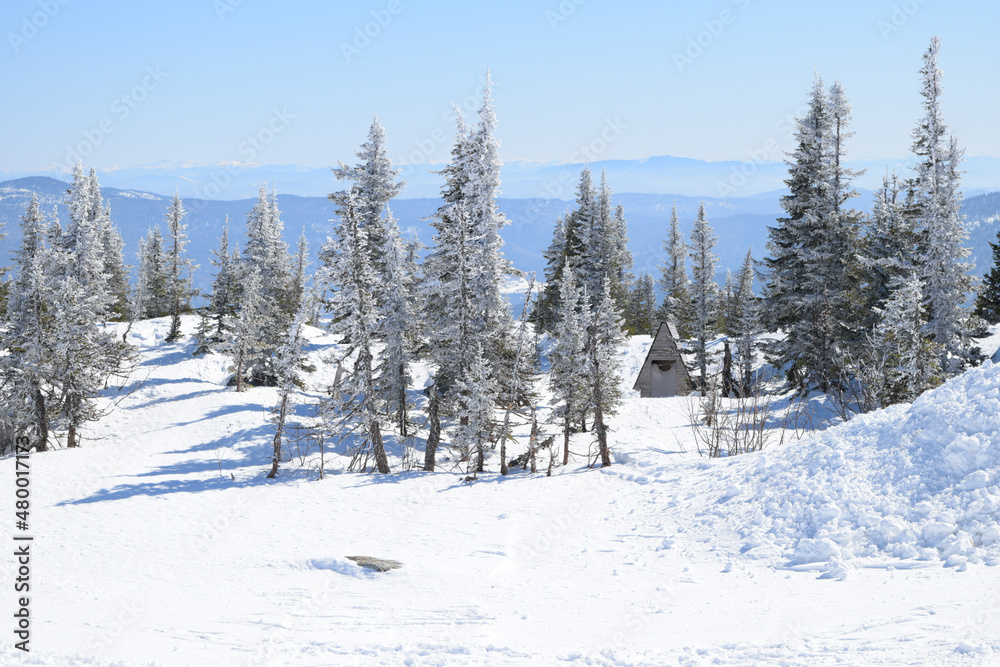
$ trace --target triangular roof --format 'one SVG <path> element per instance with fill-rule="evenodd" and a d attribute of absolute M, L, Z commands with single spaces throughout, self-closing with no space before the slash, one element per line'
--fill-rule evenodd
<path fill-rule="evenodd" d="M 676 366 L 678 370 L 677 381 L 677 395 L 686 395 L 691 389 L 691 381 L 678 344 L 679 336 L 677 329 L 673 322 L 661 322 L 654 337 L 633 387 L 644 396 L 648 396 L 650 389 L 650 367 L 654 358 L 661 358 L 666 353 L 671 353 L 677 362 Z"/>

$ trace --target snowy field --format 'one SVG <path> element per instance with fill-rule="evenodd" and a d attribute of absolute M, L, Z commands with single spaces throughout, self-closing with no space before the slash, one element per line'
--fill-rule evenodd
<path fill-rule="evenodd" d="M 689 428 L 689 398 L 639 399 L 630 395 L 612 423 L 615 466 L 588 470 L 584 455 L 546 477 L 543 473 L 486 474 L 467 484 L 464 471 L 401 471 L 388 476 L 343 473 L 343 456 L 328 451 L 325 480 L 317 480 L 315 452 L 283 463 L 278 480 L 265 480 L 272 436 L 267 413 L 277 393 L 261 388 L 239 394 L 225 387 L 225 357 L 192 358 L 190 342 L 165 345 L 166 319 L 136 324 L 131 338 L 143 351 L 135 389 L 103 421 L 86 429 L 83 448 L 32 455 L 32 653 L 13 651 L 10 630 L 0 650 L 0 663 L 44 665 L 490 665 L 517 664 L 652 665 L 1000 664 L 1000 456 L 1000 367 L 988 363 L 921 397 L 913 406 L 896 406 L 754 454 L 711 460 L 699 456 Z M 623 352 L 626 383 L 630 387 L 650 340 L 636 337 Z M 366 571 L 347 558 L 358 555 L 398 560 L 403 567 L 386 573 Z M 333 344 L 329 337 L 312 329 L 309 351 L 315 362 Z M 14 461 L 0 460 L 0 483 L 10 504 Z M 11 604 L 13 556 L 5 556 L 3 587 Z M 332 379 L 322 371 L 306 378 L 313 396 Z M 579 434 L 572 450 L 586 453 L 590 434 Z M 395 470 L 401 467 L 401 445 L 389 443 Z"/>

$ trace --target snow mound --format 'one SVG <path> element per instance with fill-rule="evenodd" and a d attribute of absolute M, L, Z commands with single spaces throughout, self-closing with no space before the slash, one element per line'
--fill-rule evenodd
<path fill-rule="evenodd" d="M 937 561 L 964 569 L 967 563 L 1000 564 L 1000 367 L 988 361 L 981 368 L 973 369 L 922 396 L 910 406 L 897 406 L 859 417 L 789 446 L 764 452 L 753 465 L 743 466 L 739 507 L 727 502 L 725 512 L 733 512 L 748 551 L 766 543 L 780 549 L 793 568 L 818 563 L 829 577 L 843 578 L 853 559 L 888 557 L 910 560 Z"/>

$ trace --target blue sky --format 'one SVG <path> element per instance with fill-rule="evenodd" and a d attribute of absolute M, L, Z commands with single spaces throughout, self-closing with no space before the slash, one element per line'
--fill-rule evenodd
<path fill-rule="evenodd" d="M 839 77 L 855 108 L 851 159 L 899 158 L 908 154 L 909 133 L 920 113 L 917 74 L 930 34 L 941 35 L 946 119 L 969 155 L 1000 155 L 1000 134 L 995 130 L 1000 84 L 1000 3 L 932 0 L 817 2 L 718 0 L 703 2 L 600 2 L 596 0 L 484 3 L 387 0 L 340 2 L 241 0 L 175 0 L 171 2 L 52 0 L 6 0 L 0 7 L 0 64 L 6 93 L 0 107 L 0 170 L 30 170 L 64 163 L 74 146 L 87 151 L 84 162 L 98 167 L 149 165 L 160 161 L 206 163 L 230 161 L 318 166 L 349 160 L 376 112 L 388 131 L 390 154 L 397 161 L 446 161 L 453 127 L 449 103 L 473 106 L 487 67 L 492 69 L 504 160 L 565 161 L 578 158 L 581 146 L 604 146 L 595 159 L 627 159 L 671 155 L 711 160 L 744 159 L 768 146 L 790 147 L 782 121 L 800 109 L 816 69 L 828 84 Z"/>

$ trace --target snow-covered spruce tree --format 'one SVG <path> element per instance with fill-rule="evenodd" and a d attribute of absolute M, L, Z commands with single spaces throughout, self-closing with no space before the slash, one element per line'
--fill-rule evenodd
<path fill-rule="evenodd" d="M 600 189 L 597 205 L 598 221 L 588 247 L 590 251 L 584 261 L 595 266 L 601 275 L 607 276 L 609 288 L 619 311 L 625 311 L 629 298 L 629 289 L 632 278 L 630 271 L 633 265 L 633 257 L 628 248 L 627 224 L 624 214 L 624 208 L 619 205 L 612 212 L 611 201 L 612 193 L 604 171 L 602 168 Z"/>
<path fill-rule="evenodd" d="M 912 401 L 925 390 L 940 381 L 937 345 L 927 340 L 923 333 L 926 321 L 921 281 L 914 274 L 908 279 L 899 281 L 884 307 L 877 311 L 879 318 L 875 328 L 875 350 L 878 357 L 884 360 L 884 378 L 878 393 L 883 405 Z"/>
<path fill-rule="evenodd" d="M 340 441 L 361 427 L 361 444 L 353 448 L 352 466 L 365 470 L 373 457 L 375 467 L 381 474 L 390 472 L 381 432 L 381 414 L 377 404 L 373 367 L 373 339 L 378 326 L 377 309 L 373 296 L 376 277 L 369 260 L 368 236 L 361 226 L 361 217 L 353 196 L 349 191 L 342 208 L 338 210 L 339 222 L 332 242 L 337 247 L 326 250 L 333 263 L 328 267 L 330 277 L 336 280 L 330 303 L 333 320 L 330 331 L 341 335 L 350 347 L 339 361 L 356 354 L 353 369 L 325 402 L 321 412 L 326 418 L 325 430 Z"/>
<path fill-rule="evenodd" d="M 979 352 L 972 340 L 975 327 L 964 304 L 974 284 L 968 273 L 972 267 L 967 260 L 971 252 L 963 245 L 969 237 L 960 210 L 962 199 L 959 166 L 964 154 L 953 137 L 948 137 L 940 106 L 942 72 L 938 67 L 939 38 L 934 36 L 923 58 L 921 94 L 923 98 L 924 115 L 913 132 L 912 151 L 919 160 L 910 185 L 914 192 L 915 226 L 920 237 L 917 261 L 919 274 L 924 286 L 924 303 L 928 309 L 928 321 L 924 332 L 940 346 L 942 371 L 953 375 L 978 358 Z"/>
<path fill-rule="evenodd" d="M 300 310 L 293 322 L 285 340 L 277 350 L 275 367 L 279 392 L 278 402 L 272 412 L 272 420 L 275 425 L 275 432 L 273 440 L 272 466 L 267 478 L 274 478 L 277 474 L 285 435 L 287 418 L 294 405 L 295 392 L 298 388 L 298 379 L 296 369 L 302 364 L 303 350 L 303 332 L 306 316 L 305 312 Z"/>
<path fill-rule="evenodd" d="M 789 177 L 785 182 L 791 192 L 780 200 L 787 217 L 777 219 L 778 226 L 769 228 L 768 256 L 764 261 L 767 270 L 766 295 L 769 324 L 772 329 L 783 329 L 785 336 L 768 346 L 769 358 L 777 365 L 789 367 L 789 379 L 816 386 L 826 392 L 837 375 L 838 344 L 847 337 L 845 326 L 850 314 L 851 275 L 849 266 L 859 214 L 843 206 L 855 194 L 849 184 L 854 174 L 841 165 L 851 108 L 837 83 L 827 97 L 818 74 L 810 94 L 809 109 L 796 123 L 797 146 L 788 159 Z"/>
<path fill-rule="evenodd" d="M 366 235 L 370 254 L 369 261 L 379 280 L 375 286 L 377 300 L 381 300 L 382 292 L 387 271 L 381 252 L 387 241 L 384 214 L 389 203 L 406 184 L 402 181 L 397 181 L 399 170 L 393 168 L 387 152 L 385 132 L 376 115 L 369 129 L 367 141 L 360 145 L 356 155 L 359 160 L 357 165 L 350 167 L 341 162 L 333 171 L 336 178 L 351 183 L 346 190 L 333 193 L 329 197 L 340 209 L 344 209 L 349 191 L 356 199 L 356 207 L 362 229 Z"/>
<path fill-rule="evenodd" d="M 454 445 L 459 451 L 468 456 L 470 473 L 476 474 L 483 472 L 485 460 L 485 444 L 489 440 L 495 409 L 496 397 L 500 392 L 491 376 L 487 354 L 478 341 L 469 367 L 456 384 L 456 392 L 460 399 L 463 418 L 455 433 Z"/>
<path fill-rule="evenodd" d="M 280 219 L 276 190 L 269 195 L 262 184 L 259 192 L 258 201 L 248 215 L 247 224 L 247 240 L 241 256 L 239 273 L 244 276 L 255 270 L 260 275 L 260 309 L 258 314 L 261 345 L 251 353 L 244 368 L 245 381 L 256 386 L 269 386 L 275 384 L 274 355 L 291 323 L 296 310 L 291 269 L 292 261 L 283 238 L 283 224 Z M 244 306 L 242 292 L 240 298 L 240 309 Z"/>
<path fill-rule="evenodd" d="M 751 251 L 749 249 L 735 281 L 733 316 L 729 323 L 730 335 L 734 342 L 737 355 L 737 365 L 740 377 L 739 385 L 741 394 L 748 397 L 754 390 L 753 366 L 756 344 L 755 340 L 761 329 L 760 314 L 760 304 L 754 292 L 754 282 L 755 270 Z"/>
<path fill-rule="evenodd" d="M 54 296 L 49 279 L 49 254 L 46 246 L 44 217 L 39 208 L 37 195 L 33 195 L 21 222 L 21 246 L 15 254 L 15 277 L 11 282 L 6 301 L 6 318 L 0 332 L 0 386 L 0 413 L 15 435 L 27 436 L 38 451 L 47 451 L 49 439 L 49 396 L 51 392 L 56 352 L 53 339 L 52 302 Z"/>
<path fill-rule="evenodd" d="M 882 308 L 890 297 L 894 286 L 905 279 L 913 272 L 917 246 L 917 236 L 913 228 L 913 217 L 907 214 L 907 206 L 898 178 L 894 175 L 884 178 L 882 186 L 875 194 L 872 212 L 860 241 L 858 252 L 859 275 L 854 303 L 858 312 L 852 318 L 860 332 L 870 333 L 878 319 L 877 308 Z"/>
<path fill-rule="evenodd" d="M 506 444 L 508 439 L 512 439 L 510 431 L 510 415 L 519 405 L 525 387 L 533 386 L 537 376 L 537 367 L 535 363 L 535 355 L 529 352 L 535 345 L 534 333 L 528 330 L 529 313 L 531 312 L 535 286 L 535 273 L 531 272 L 529 276 L 522 309 L 517 328 L 514 361 L 512 365 L 512 373 L 506 393 L 506 408 L 502 427 L 499 434 L 500 444 L 500 471 L 503 476 L 509 473 L 506 455 Z M 534 406 L 532 401 L 531 408 L 534 422 Z"/>
<path fill-rule="evenodd" d="M 993 265 L 988 273 L 984 276 L 981 288 L 977 297 L 975 314 L 990 325 L 1000 323 L 1000 231 L 997 235 L 997 243 L 989 242 L 992 255 Z"/>
<path fill-rule="evenodd" d="M 161 317 L 169 314 L 169 280 L 163 238 L 158 226 L 154 226 L 140 242 L 138 254 L 139 261 L 137 282 L 140 286 L 139 313 L 138 319 L 145 319 Z"/>
<path fill-rule="evenodd" d="M 501 290 L 502 278 L 511 270 L 503 254 L 500 230 L 507 222 L 496 203 L 499 181 L 498 145 L 493 135 L 495 119 L 488 85 L 476 127 L 471 130 L 460 116 L 451 162 L 442 172 L 446 181 L 442 192 L 443 204 L 437 211 L 431 224 L 436 231 L 433 248 L 425 263 L 426 325 L 431 336 L 431 357 L 438 367 L 436 379 L 445 399 L 444 404 L 463 422 L 468 420 L 468 398 L 461 391 L 470 386 L 468 375 L 480 347 L 486 356 L 484 367 L 489 374 L 491 391 L 503 391 L 509 379 L 514 355 L 511 339 L 513 325 L 508 301 Z"/>
<path fill-rule="evenodd" d="M 376 304 L 378 323 L 374 335 L 384 345 L 378 365 L 375 370 L 375 382 L 380 399 L 398 427 L 401 436 L 408 437 L 408 403 L 407 392 L 410 382 L 409 364 L 414 353 L 413 323 L 416 318 L 412 300 L 410 276 L 408 271 L 406 250 L 400 236 L 397 222 L 387 206 L 385 218 L 382 222 L 382 240 L 384 244 L 379 254 L 383 265 L 382 300 Z"/>
<path fill-rule="evenodd" d="M 661 266 L 662 274 L 661 283 L 665 296 L 660 310 L 659 319 L 674 322 L 681 336 L 686 339 L 690 334 L 690 323 L 692 318 L 689 285 L 685 265 L 688 248 L 683 240 L 676 205 L 672 209 L 670 226 L 668 236 L 663 245 L 667 255 L 666 262 Z"/>
<path fill-rule="evenodd" d="M 552 412 L 554 420 L 561 421 L 563 428 L 563 465 L 568 465 L 570 435 L 574 421 L 585 405 L 589 403 L 589 387 L 586 375 L 584 343 L 586 334 L 584 318 L 589 316 L 589 309 L 585 309 L 582 294 L 576 283 L 572 267 L 567 259 L 562 275 L 562 290 L 558 319 L 552 333 L 554 345 L 549 356 L 550 364 L 549 382 L 556 408 Z"/>
<path fill-rule="evenodd" d="M 59 238 L 59 247 L 53 249 L 54 265 L 53 277 L 55 297 L 52 304 L 54 345 L 57 352 L 53 376 L 58 379 L 58 392 L 60 396 L 60 417 L 67 430 L 67 447 L 79 447 L 79 429 L 84 423 L 101 417 L 94 400 L 111 374 L 118 373 L 131 356 L 132 348 L 116 339 L 104 325 L 111 311 L 112 296 L 108 289 L 107 276 L 104 272 L 104 254 L 100 227 L 91 210 L 91 189 L 78 164 L 67 199 L 71 220 Z"/>
<path fill-rule="evenodd" d="M 617 350 L 625 341 L 621 325 L 621 317 L 612 298 L 607 279 L 602 289 L 603 295 L 594 310 L 589 313 L 589 320 L 586 325 L 587 375 L 590 393 L 590 406 L 594 415 L 594 431 L 597 438 L 602 468 L 611 465 L 610 452 L 607 439 L 607 417 L 613 415 L 621 400 L 620 377 L 620 357 Z"/>
<path fill-rule="evenodd" d="M 102 245 L 103 269 L 106 279 L 110 301 L 108 319 L 112 321 L 123 321 L 128 320 L 130 299 L 129 291 L 128 268 L 124 263 L 123 251 L 124 243 L 118 230 L 111 220 L 110 207 L 104 205 L 95 169 L 91 168 L 89 175 L 89 215 L 95 222 Z"/>
<path fill-rule="evenodd" d="M 632 335 L 655 335 L 655 330 L 658 324 L 656 316 L 657 308 L 655 292 L 655 282 L 650 274 L 645 273 L 634 280 L 625 312 L 625 328 Z"/>
<path fill-rule="evenodd" d="M 238 251 L 230 251 L 229 240 L 229 220 L 226 216 L 222 234 L 219 240 L 219 248 L 211 251 L 214 257 L 211 261 L 216 270 L 208 303 L 201 315 L 196 333 L 197 346 L 194 354 L 204 354 L 231 338 L 239 306 L 238 295 L 240 290 L 238 273 L 239 263 Z"/>
<path fill-rule="evenodd" d="M 600 221 L 597 208 L 597 199 L 589 167 L 585 166 L 581 173 L 576 195 L 576 208 L 567 215 L 565 221 L 565 255 L 569 258 L 581 288 L 589 288 L 591 296 L 599 291 L 599 284 L 604 278 L 596 272 L 600 269 L 587 263 L 589 258 L 598 251 L 593 246 L 601 236 L 596 229 Z"/>
<path fill-rule="evenodd" d="M 239 313 L 231 339 L 226 346 L 226 350 L 233 356 L 234 374 L 231 384 L 235 385 L 237 393 L 243 391 L 246 377 L 253 374 L 247 371 L 252 368 L 253 360 L 259 358 L 261 351 L 265 346 L 263 327 L 265 306 L 260 271 L 256 266 L 250 265 L 245 273 L 241 273 L 241 300 Z"/>
<path fill-rule="evenodd" d="M 533 311 L 531 320 L 536 327 L 544 331 L 552 331 L 558 319 L 561 306 L 560 295 L 564 268 L 568 259 L 565 220 L 561 216 L 555 223 L 552 240 L 543 255 L 546 261 L 546 266 L 544 270 L 545 282 Z"/>
<path fill-rule="evenodd" d="M 705 216 L 704 204 L 700 204 L 691 234 L 690 257 L 692 264 L 691 292 L 692 296 L 692 320 L 691 325 L 692 337 L 695 341 L 696 362 L 700 373 L 699 381 L 703 389 L 706 385 L 708 374 L 708 356 L 707 343 L 715 333 L 715 312 L 718 288 L 715 282 L 715 273 L 718 257 L 711 251 L 715 246 L 717 239 Z"/>
<path fill-rule="evenodd" d="M 181 338 L 181 329 L 180 318 L 181 314 L 190 311 L 190 300 L 193 295 L 191 287 L 191 273 L 194 267 L 193 262 L 184 256 L 184 250 L 187 243 L 186 226 L 181 221 L 185 213 L 179 194 L 176 190 L 165 219 L 169 236 L 169 246 L 167 252 L 167 294 L 169 302 L 171 321 L 170 331 L 164 341 L 173 343 Z"/>
<path fill-rule="evenodd" d="M 301 310 L 305 305 L 308 293 L 308 278 L 307 269 L 309 265 L 309 247 L 304 227 L 298 241 L 295 262 L 295 271 L 292 278 L 293 290 L 293 299 L 296 306 L 297 310 Z"/>

